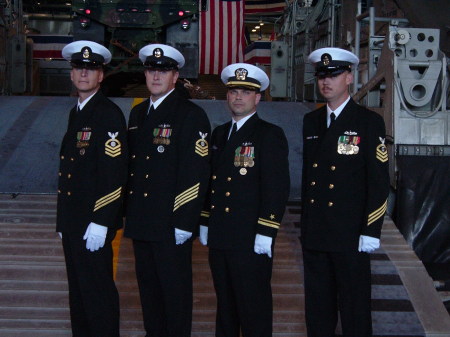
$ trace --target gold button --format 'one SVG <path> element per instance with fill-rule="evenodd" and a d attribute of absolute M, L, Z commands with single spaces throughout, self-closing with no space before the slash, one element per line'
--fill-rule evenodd
<path fill-rule="evenodd" d="M 316 201 L 313 199 L 311 199 L 310 202 L 312 204 Z"/>
<path fill-rule="evenodd" d="M 217 177 L 214 175 L 212 177 L 213 180 L 216 180 Z"/>
<path fill-rule="evenodd" d="M 328 202 L 328 206 L 331 207 L 333 206 L 333 202 Z"/>
<path fill-rule="evenodd" d="M 225 194 L 227 197 L 230 196 L 230 192 L 226 192 Z"/>
<path fill-rule="evenodd" d="M 148 195 L 148 193 L 144 193 L 144 197 L 147 197 Z"/>
<path fill-rule="evenodd" d="M 226 210 L 224 211 L 228 213 L 230 210 L 230 208 L 226 207 L 225 209 Z"/>
<path fill-rule="evenodd" d="M 133 192 L 131 189 L 129 192 L 130 195 L 134 193 Z"/>
<path fill-rule="evenodd" d="M 329 184 L 329 189 L 333 189 L 334 188 L 334 184 Z"/>
<path fill-rule="evenodd" d="M 62 176 L 62 173 L 60 172 L 57 174 L 60 176 Z"/>
<path fill-rule="evenodd" d="M 229 177 L 228 176 L 227 181 L 231 181 L 232 179 L 233 178 Z"/>
<path fill-rule="evenodd" d="M 333 172 L 336 168 L 334 165 L 330 167 L 330 168 Z"/>
<path fill-rule="evenodd" d="M 318 165 L 319 164 L 315 163 L 312 165 L 314 168 L 318 167 Z"/>
<path fill-rule="evenodd" d="M 313 186 L 316 184 L 315 180 L 314 182 L 313 180 L 310 185 Z"/>
<path fill-rule="evenodd" d="M 68 190 L 67 195 L 70 196 L 71 194 L 70 190 L 69 192 Z"/>
<path fill-rule="evenodd" d="M 134 173 L 130 173 L 130 176 L 134 176 Z"/>
<path fill-rule="evenodd" d="M 149 177 L 148 173 L 147 175 L 146 173 L 145 178 L 148 179 Z"/>
<path fill-rule="evenodd" d="M 136 156 L 134 155 L 133 155 L 131 156 L 133 160 Z"/>
<path fill-rule="evenodd" d="M 70 158 L 71 161 L 74 161 L 74 158 Z"/>
<path fill-rule="evenodd" d="M 216 207 L 213 205 L 211 205 L 211 209 L 214 209 Z"/>
<path fill-rule="evenodd" d="M 211 194 L 214 194 L 215 192 L 215 190 L 211 190 Z"/>
<path fill-rule="evenodd" d="M 59 195 L 61 192 L 61 190 L 58 190 Z"/>
<path fill-rule="evenodd" d="M 146 156 L 146 160 L 149 160 L 151 158 L 148 156 Z"/>
<path fill-rule="evenodd" d="M 71 178 L 71 174 L 69 174 L 66 176 L 70 179 Z"/>
<path fill-rule="evenodd" d="M 65 157 L 63 156 L 59 157 L 62 159 L 60 160 L 64 160 Z"/>

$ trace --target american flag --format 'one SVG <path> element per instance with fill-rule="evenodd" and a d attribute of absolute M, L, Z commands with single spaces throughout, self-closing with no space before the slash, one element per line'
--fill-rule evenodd
<path fill-rule="evenodd" d="M 48 58 L 57 59 L 62 59 L 61 51 L 65 46 L 73 41 L 73 36 L 61 35 L 32 35 L 30 34 L 26 36 L 33 40 L 33 59 L 44 59 Z"/>
<path fill-rule="evenodd" d="M 199 42 L 200 48 L 200 63 L 199 70 L 200 74 L 220 74 L 223 68 L 232 63 L 243 62 L 245 42 L 244 33 L 244 0 L 209 0 L 207 10 L 200 12 Z"/>

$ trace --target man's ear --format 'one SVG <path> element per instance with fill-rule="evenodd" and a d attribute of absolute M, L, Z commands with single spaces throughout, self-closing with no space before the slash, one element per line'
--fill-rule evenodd
<path fill-rule="evenodd" d="M 346 79 L 346 84 L 349 85 L 352 83 L 353 83 L 354 77 L 352 72 L 347 72 Z"/>

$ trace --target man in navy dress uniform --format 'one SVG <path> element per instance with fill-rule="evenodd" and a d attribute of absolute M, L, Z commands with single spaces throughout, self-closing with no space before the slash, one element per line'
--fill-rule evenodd
<path fill-rule="evenodd" d="M 321 48 L 310 54 L 309 61 L 315 65 L 318 85 L 320 92 L 327 102 L 326 106 L 305 115 L 303 126 L 304 153 L 303 158 L 301 240 L 303 250 L 305 291 L 305 309 L 308 337 L 334 337 L 339 313 L 344 337 L 367 337 L 372 335 L 371 308 L 371 277 L 369 253 L 379 247 L 379 239 L 386 209 L 389 190 L 388 156 L 385 144 L 385 125 L 381 116 L 356 104 L 349 95 L 349 85 L 353 82 L 352 68 L 357 66 L 359 60 L 353 53 L 339 48 Z"/>
<path fill-rule="evenodd" d="M 261 92 L 268 87 L 269 80 L 266 74 L 259 68 L 249 64 L 239 63 L 227 66 L 222 72 L 221 77 L 228 89 L 227 98 L 232 120 L 216 128 L 212 136 L 212 175 L 208 197 L 202 216 L 200 231 L 200 242 L 209 247 L 209 261 L 217 298 L 216 337 L 239 337 L 241 332 L 243 337 L 272 337 L 272 304 L 271 281 L 274 242 L 281 223 L 289 193 L 289 184 L 288 144 L 282 129 L 259 118 L 255 110 L 261 98 Z"/>
<path fill-rule="evenodd" d="M 126 225 L 124 235 L 133 240 L 137 276 L 144 319 L 144 325 L 148 336 L 157 337 L 188 337 L 191 333 L 193 296 L 192 281 L 192 236 L 197 227 L 209 179 L 209 148 L 210 126 L 208 118 L 202 109 L 178 93 L 175 87 L 179 74 L 178 70 L 184 65 L 185 61 L 181 53 L 173 47 L 161 44 L 152 44 L 141 48 L 139 56 L 145 67 L 146 84 L 150 92 L 150 98 L 132 109 L 128 125 L 128 134 L 130 154 L 129 178 L 126 205 Z"/>
<path fill-rule="evenodd" d="M 103 66 L 111 61 L 111 53 L 100 44 L 90 41 L 76 41 L 64 47 L 61 54 L 72 64 L 71 79 L 78 92 L 79 97 L 77 105 L 71 110 L 67 130 L 62 142 L 60 153 L 60 167 L 58 187 L 57 218 L 57 230 L 62 236 L 69 286 L 69 301 L 73 337 L 119 337 L 119 297 L 113 278 L 113 261 L 112 242 L 118 229 L 122 227 L 122 198 L 127 176 L 127 162 L 126 121 L 119 107 L 103 95 L 100 89 L 100 84 L 104 78 Z"/>

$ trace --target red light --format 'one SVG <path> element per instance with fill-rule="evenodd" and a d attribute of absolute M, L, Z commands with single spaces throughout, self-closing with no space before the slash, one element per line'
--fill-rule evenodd
<path fill-rule="evenodd" d="M 179 16 L 183 16 L 184 14 L 184 12 L 183 11 L 179 11 L 178 14 Z"/>
<path fill-rule="evenodd" d="M 91 15 L 91 10 L 90 9 L 86 9 L 85 12 L 85 13 L 89 15 L 90 13 Z"/>

